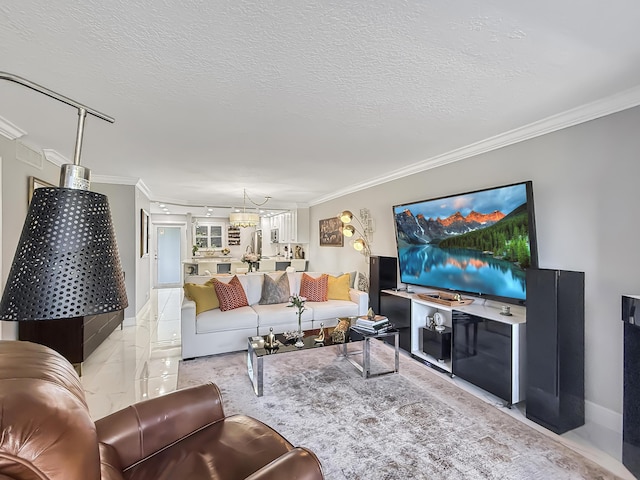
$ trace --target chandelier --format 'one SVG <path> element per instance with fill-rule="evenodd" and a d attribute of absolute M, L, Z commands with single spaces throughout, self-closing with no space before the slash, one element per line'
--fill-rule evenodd
<path fill-rule="evenodd" d="M 264 206 L 271 198 L 270 196 L 266 196 L 264 202 L 260 203 L 253 202 L 247 194 L 245 189 L 243 189 L 243 204 L 242 211 L 232 212 L 229 216 L 229 221 L 232 226 L 241 227 L 254 227 L 258 225 L 260 221 L 260 217 L 258 213 L 246 211 L 246 201 L 249 200 L 249 202 L 256 206 Z"/>

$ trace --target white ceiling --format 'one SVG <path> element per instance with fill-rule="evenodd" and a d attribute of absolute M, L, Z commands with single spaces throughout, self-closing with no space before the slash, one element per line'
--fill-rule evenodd
<path fill-rule="evenodd" d="M 506 0 L 377 0 L 308 2 L 156 0 L 87 0 L 80 2 L 25 1 L 0 3 L 0 69 L 26 78 L 116 118 L 115 125 L 89 116 L 86 127 L 82 163 L 98 175 L 143 179 L 154 200 L 203 205 L 241 205 L 243 187 L 257 201 L 272 195 L 271 206 L 288 206 L 315 201 L 416 164 L 427 166 L 433 157 L 640 85 L 639 0 L 541 0 L 533 2 Z M 16 84 L 0 81 L 0 115 L 29 133 L 21 140 L 72 158 L 77 118 L 75 110 Z"/>

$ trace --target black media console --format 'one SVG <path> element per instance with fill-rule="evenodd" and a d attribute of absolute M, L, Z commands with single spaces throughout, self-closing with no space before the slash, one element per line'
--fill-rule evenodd
<path fill-rule="evenodd" d="M 513 381 L 512 327 L 508 324 L 497 322 L 461 311 L 453 310 L 452 315 L 454 343 L 453 347 L 452 372 L 456 375 L 507 401 L 512 398 Z"/>
<path fill-rule="evenodd" d="M 400 346 L 415 359 L 452 376 L 457 376 L 504 400 L 508 406 L 524 400 L 525 387 L 524 380 L 525 318 L 526 314 L 525 307 L 511 306 L 511 316 L 501 315 L 501 303 L 479 300 L 469 305 L 451 307 L 420 298 L 415 294 L 403 291 L 383 290 L 380 294 L 380 314 L 387 316 L 400 330 Z M 429 321 L 437 311 L 445 318 L 445 329 L 442 333 L 429 329 Z"/>

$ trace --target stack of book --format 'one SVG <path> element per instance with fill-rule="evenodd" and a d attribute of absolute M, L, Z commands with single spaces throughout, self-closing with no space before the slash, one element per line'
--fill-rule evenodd
<path fill-rule="evenodd" d="M 357 318 L 355 326 L 356 329 L 369 333 L 381 333 L 386 331 L 392 327 L 387 317 L 379 315 L 375 315 L 372 319 L 367 316 L 362 316 Z"/>

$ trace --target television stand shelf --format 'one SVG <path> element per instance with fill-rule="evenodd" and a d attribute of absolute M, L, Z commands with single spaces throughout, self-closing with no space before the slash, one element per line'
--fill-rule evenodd
<path fill-rule="evenodd" d="M 512 316 L 500 315 L 502 304 L 488 300 L 464 305 L 448 305 L 425 299 L 423 295 L 384 289 L 381 294 L 388 297 L 395 296 L 400 297 L 410 305 L 410 353 L 413 358 L 443 373 L 463 379 L 504 400 L 508 406 L 524 400 L 525 390 L 524 379 L 525 359 L 523 355 L 525 346 L 526 307 L 511 305 Z M 451 330 L 451 359 L 434 351 L 424 351 L 424 330 L 437 311 L 445 318 L 444 326 Z M 380 313 L 392 319 L 381 307 Z"/>

